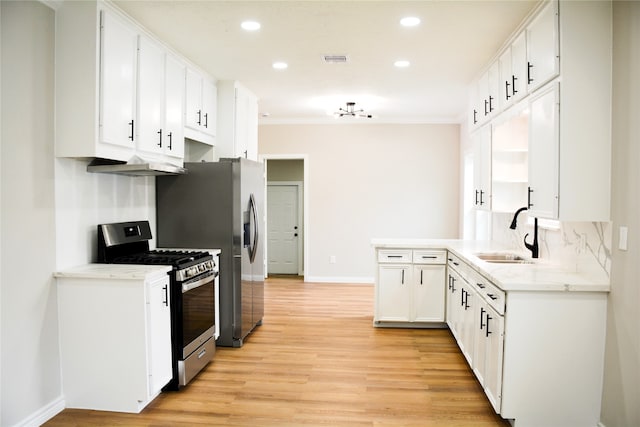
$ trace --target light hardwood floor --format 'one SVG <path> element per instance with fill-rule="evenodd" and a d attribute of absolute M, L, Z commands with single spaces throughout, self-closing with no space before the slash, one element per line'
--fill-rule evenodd
<path fill-rule="evenodd" d="M 506 422 L 496 415 L 448 330 L 442 329 L 393 329 L 372 327 L 373 286 L 358 284 L 326 284 L 304 283 L 298 278 L 269 278 L 265 285 L 265 315 L 263 324 L 250 335 L 241 349 L 218 347 L 214 360 L 189 385 L 178 392 L 163 393 L 139 414 L 133 414 L 67 409 L 48 422 L 45 426 L 173 426 L 177 425 L 236 426 L 495 426 L 509 426 Z"/>

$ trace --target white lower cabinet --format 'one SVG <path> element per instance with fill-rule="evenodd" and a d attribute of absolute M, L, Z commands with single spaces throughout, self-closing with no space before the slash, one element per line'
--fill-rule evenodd
<path fill-rule="evenodd" d="M 65 407 L 73 408 L 138 413 L 157 396 L 172 377 L 170 302 L 168 267 L 146 266 L 141 273 L 135 271 L 139 266 L 101 264 L 81 267 L 56 274 L 58 291 L 59 327 L 62 378 Z"/>
<path fill-rule="evenodd" d="M 377 253 L 377 275 L 376 282 L 374 326 L 402 326 L 408 323 L 415 325 L 428 324 L 435 322 L 444 322 L 445 280 L 445 250 L 423 250 L 401 249 L 388 250 L 380 249 Z"/>
<path fill-rule="evenodd" d="M 536 290 L 503 291 L 477 270 L 449 252 L 448 258 L 446 320 L 457 342 L 495 411 L 516 427 L 542 426 L 553 427 L 597 425 L 599 421 L 604 353 L 607 292 L 569 292 Z"/>

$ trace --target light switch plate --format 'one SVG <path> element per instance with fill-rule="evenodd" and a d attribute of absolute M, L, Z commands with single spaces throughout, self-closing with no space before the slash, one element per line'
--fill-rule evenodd
<path fill-rule="evenodd" d="M 620 226 L 619 229 L 619 249 L 625 251 L 627 250 L 628 242 L 628 228 L 625 226 Z"/>

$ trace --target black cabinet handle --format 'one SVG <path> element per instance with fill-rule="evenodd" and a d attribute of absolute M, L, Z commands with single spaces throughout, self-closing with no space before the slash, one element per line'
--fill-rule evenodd
<path fill-rule="evenodd" d="M 163 304 L 166 306 L 168 306 L 168 285 L 165 285 L 163 288 L 165 294 Z"/>
<path fill-rule="evenodd" d="M 169 150 L 172 150 L 172 132 L 169 132 L 168 136 L 169 140 L 169 142 L 168 146 Z"/>
<path fill-rule="evenodd" d="M 197 124 L 200 125 L 201 125 L 202 119 L 202 111 L 200 110 L 199 109 L 197 113 L 198 117 Z"/>
<path fill-rule="evenodd" d="M 488 100 L 484 100 L 484 109 L 485 113 L 484 111 L 485 116 L 489 114 L 488 108 L 489 104 L 489 101 Z"/>
<path fill-rule="evenodd" d="M 493 112 L 494 108 L 493 103 L 494 98 L 495 97 L 489 96 L 489 112 Z"/>
<path fill-rule="evenodd" d="M 157 133 L 159 136 L 159 141 L 157 145 L 160 147 L 162 147 L 162 129 L 160 129 Z"/>
<path fill-rule="evenodd" d="M 473 124 L 477 124 L 478 120 L 477 119 L 477 115 L 478 111 L 474 109 L 473 112 Z"/>
<path fill-rule="evenodd" d="M 484 192 L 483 190 L 480 190 L 480 204 L 481 206 L 485 203 L 484 202 L 483 198 Z"/>
<path fill-rule="evenodd" d="M 488 293 L 487 295 L 491 300 L 495 300 L 499 298 L 497 297 L 493 294 Z"/>
<path fill-rule="evenodd" d="M 489 323 L 493 318 L 487 313 L 486 319 L 486 323 L 485 336 L 488 337 L 492 333 L 489 329 Z"/>
<path fill-rule="evenodd" d="M 131 132 L 129 137 L 128 137 L 132 142 L 134 139 L 134 121 L 133 118 L 131 122 L 129 122 L 129 126 L 131 127 Z"/>
<path fill-rule="evenodd" d="M 483 307 L 481 307 L 480 316 L 480 329 L 481 331 L 484 327 L 485 326 L 484 321 L 484 315 L 486 311 L 485 311 Z"/>
<path fill-rule="evenodd" d="M 533 67 L 533 63 L 532 65 L 529 61 L 527 64 L 527 76 L 528 84 L 531 84 L 534 80 L 531 76 L 531 70 Z"/>
<path fill-rule="evenodd" d="M 386 257 L 391 258 L 402 258 L 402 255 L 389 255 Z"/>
<path fill-rule="evenodd" d="M 476 206 L 480 203 L 479 202 L 478 198 L 479 192 L 478 190 L 475 190 L 475 204 Z"/>
<path fill-rule="evenodd" d="M 477 286 L 482 289 L 484 289 L 486 286 L 485 285 L 481 283 L 477 283 Z"/>
<path fill-rule="evenodd" d="M 506 100 L 509 100 L 511 96 L 510 97 L 509 91 L 510 83 L 507 81 L 505 81 L 505 92 Z"/>
<path fill-rule="evenodd" d="M 516 83 L 517 77 L 514 75 L 512 75 L 512 95 L 514 95 L 518 93 L 518 91 L 516 89 Z"/>
<path fill-rule="evenodd" d="M 465 304 L 465 294 L 466 292 L 464 288 L 462 288 L 461 293 L 461 306 L 464 306 Z"/>
<path fill-rule="evenodd" d="M 402 271 L 401 284 L 404 284 L 405 270 L 403 269 Z"/>
<path fill-rule="evenodd" d="M 458 263 L 454 261 L 453 263 L 455 266 L 459 266 L 459 263 Z"/>
<path fill-rule="evenodd" d="M 205 122 L 204 127 L 207 128 L 208 128 L 208 113 L 206 113 L 204 114 Z"/>
<path fill-rule="evenodd" d="M 531 202 L 531 193 L 535 192 L 534 191 L 529 185 L 528 190 L 528 192 L 527 207 L 530 208 L 534 206 Z"/>
<path fill-rule="evenodd" d="M 456 281 L 455 277 L 451 277 L 451 289 L 452 293 L 455 293 L 455 281 Z"/>
<path fill-rule="evenodd" d="M 420 285 L 423 285 L 423 276 L 424 270 L 421 270 L 420 273 Z"/>

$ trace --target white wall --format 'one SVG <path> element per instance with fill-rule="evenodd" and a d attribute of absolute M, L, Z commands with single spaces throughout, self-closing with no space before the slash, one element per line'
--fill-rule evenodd
<path fill-rule="evenodd" d="M 459 125 L 392 125 L 372 124 L 338 125 L 262 125 L 259 129 L 259 154 L 305 154 L 308 159 L 309 228 L 305 231 L 309 246 L 308 264 L 305 268 L 307 279 L 313 281 L 355 281 L 372 282 L 374 277 L 374 260 L 370 242 L 371 238 L 458 238 L 459 170 Z M 330 263 L 330 256 L 336 256 L 336 264 Z"/>
<path fill-rule="evenodd" d="M 61 383 L 59 368 L 56 295 L 51 274 L 55 267 L 55 252 L 53 134 L 53 75 L 54 11 L 38 2 L 6 2 L 0 2 L 2 42 L 2 82 L 1 211 L 1 314 L 2 368 L 1 393 L 2 397 L 0 424 L 9 426 L 17 423 L 35 411 L 60 399 Z"/>
<path fill-rule="evenodd" d="M 54 68 L 54 11 L 37 1 L 10 2 L 2 1 L 0 5 L 2 22 L 1 30 L 2 50 L 2 123 L 0 184 L 1 208 L 0 292 L 1 302 L 1 403 L 0 426 L 39 425 L 63 408 L 62 381 L 60 377 L 57 317 L 57 298 L 53 271 L 96 260 L 96 224 L 149 218 L 155 230 L 155 180 L 147 177 L 138 178 L 86 173 L 87 161 L 54 158 Z"/>
<path fill-rule="evenodd" d="M 640 309 L 640 176 L 638 170 L 640 163 L 640 64 L 640 2 L 613 2 L 613 38 L 614 42 L 613 57 L 613 109 L 612 113 L 613 135 L 612 178 L 612 213 L 614 241 L 612 255 L 611 291 L 609 298 L 602 415 L 601 420 L 606 427 L 629 426 L 640 426 Z M 618 249 L 618 228 L 623 225 L 629 227 L 629 250 L 624 252 Z"/>

